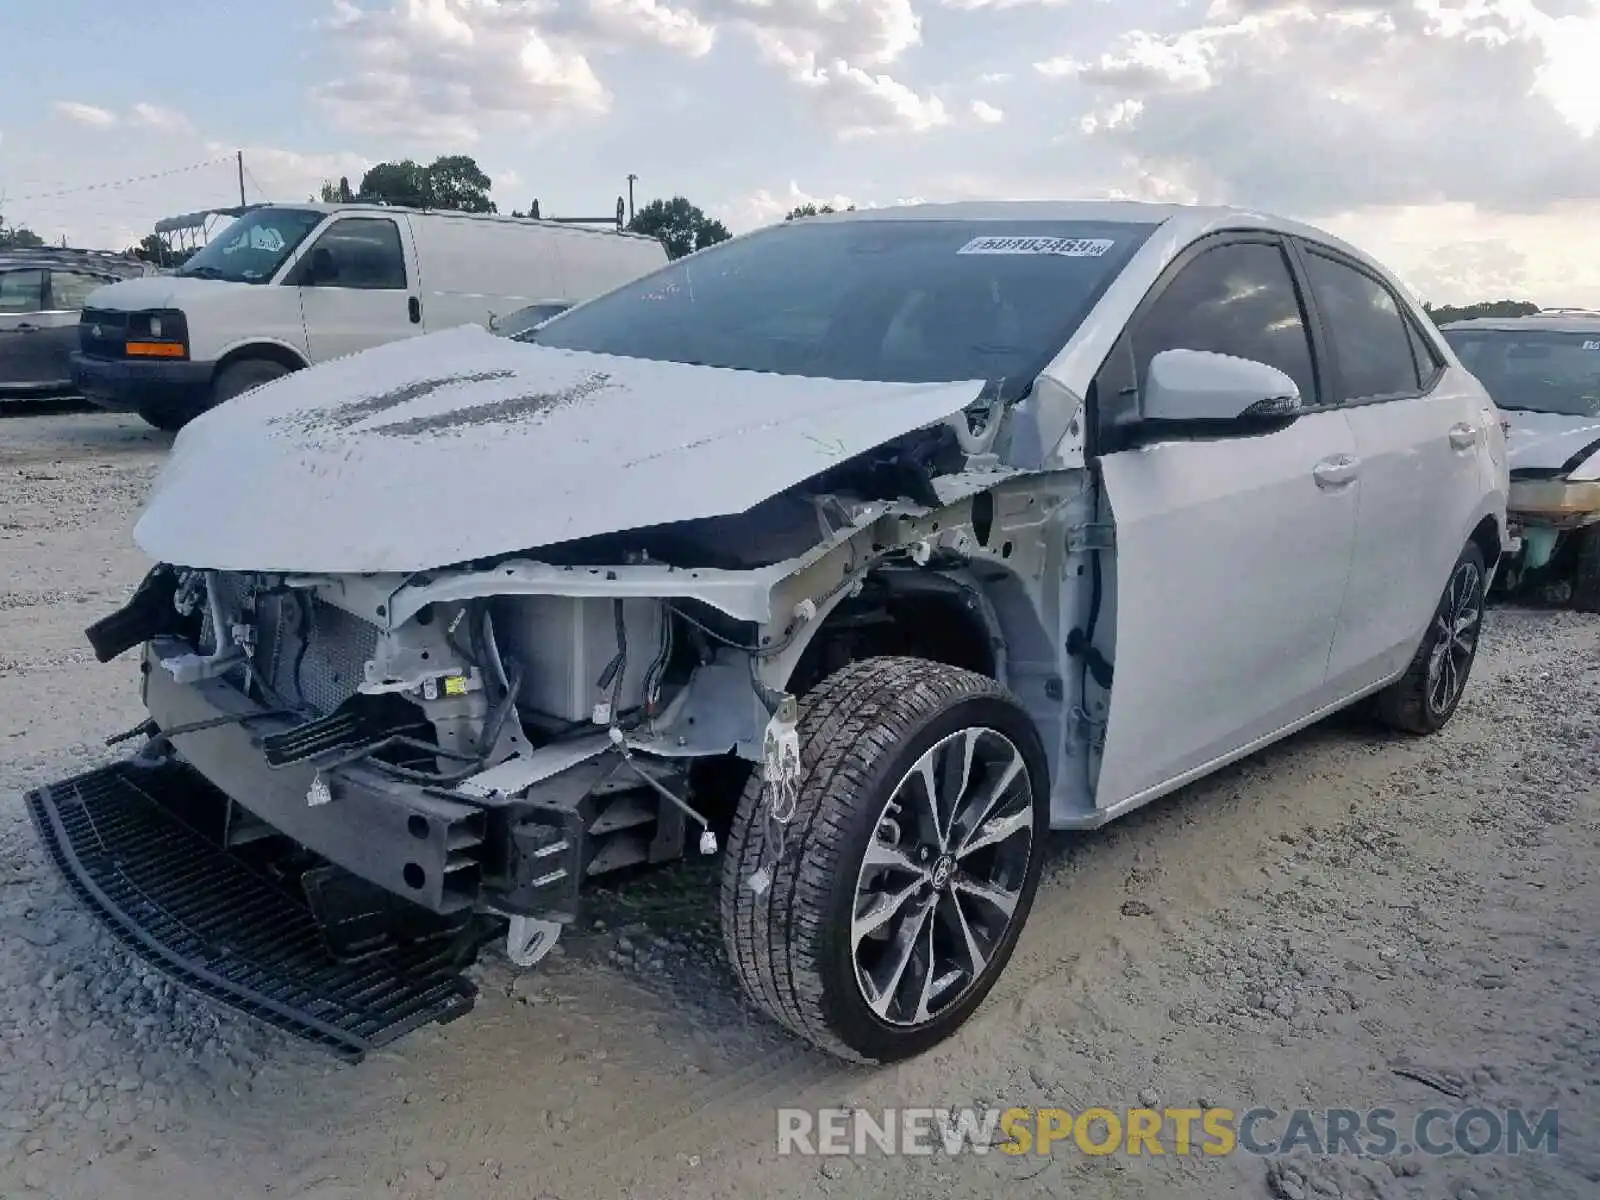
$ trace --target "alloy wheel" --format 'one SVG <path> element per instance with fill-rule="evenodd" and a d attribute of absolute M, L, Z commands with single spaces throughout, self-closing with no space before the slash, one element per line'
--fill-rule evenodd
<path fill-rule="evenodd" d="M 850 938 L 852 963 L 863 999 L 878 1018 L 895 1026 L 921 1027 L 961 1000 L 978 982 L 1014 920 L 1036 839 L 1032 782 L 1021 751 L 1008 737 L 989 727 L 969 727 L 948 735 L 924 752 L 893 789 L 881 813 L 858 874 Z"/>
<path fill-rule="evenodd" d="M 1468 561 L 1459 563 L 1435 615 L 1434 638 L 1428 665 L 1426 696 L 1430 710 L 1438 716 L 1450 712 L 1459 699 L 1475 654 L 1483 614 L 1481 593 L 1482 573 L 1475 563 Z"/>

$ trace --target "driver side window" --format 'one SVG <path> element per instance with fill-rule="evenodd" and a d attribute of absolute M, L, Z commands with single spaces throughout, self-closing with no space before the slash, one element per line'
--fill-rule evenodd
<path fill-rule="evenodd" d="M 387 218 L 342 218 L 331 225 L 302 259 L 298 269 L 300 286 L 309 286 L 372 290 L 404 290 L 407 286 L 405 259 L 398 229 L 394 221 Z"/>
<path fill-rule="evenodd" d="M 1302 304 L 1283 249 L 1273 243 L 1235 242 L 1207 250 L 1180 271 L 1131 332 L 1138 384 L 1142 388 L 1151 358 L 1165 349 L 1187 349 L 1225 354 L 1261 362 L 1282 370 L 1296 382 L 1305 405 L 1319 403 L 1313 354 Z"/>

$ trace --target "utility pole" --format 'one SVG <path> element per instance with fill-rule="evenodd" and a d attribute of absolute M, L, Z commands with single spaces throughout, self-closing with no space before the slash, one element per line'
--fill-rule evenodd
<path fill-rule="evenodd" d="M 634 204 L 634 184 L 638 177 L 636 174 L 631 173 L 627 175 L 628 189 L 628 214 L 630 224 L 633 220 L 635 215 Z"/>
<path fill-rule="evenodd" d="M 242 150 L 236 150 L 236 155 L 238 175 L 239 196 L 241 208 L 246 204 Z"/>

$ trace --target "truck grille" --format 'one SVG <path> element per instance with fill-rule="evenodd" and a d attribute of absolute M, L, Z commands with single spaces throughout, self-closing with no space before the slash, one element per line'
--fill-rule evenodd
<path fill-rule="evenodd" d="M 127 328 L 128 314 L 117 311 L 85 308 L 80 313 L 79 333 L 80 351 L 87 356 L 106 359 L 121 359 L 126 357 Z"/>

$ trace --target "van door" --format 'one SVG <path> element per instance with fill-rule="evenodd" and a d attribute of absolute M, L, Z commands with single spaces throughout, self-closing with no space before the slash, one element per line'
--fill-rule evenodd
<path fill-rule="evenodd" d="M 303 251 L 288 281 L 298 287 L 310 362 L 319 363 L 424 332 L 414 254 L 404 216 L 359 215 L 337 218 Z"/>
<path fill-rule="evenodd" d="M 1097 463 L 1114 524 L 1114 621 L 1109 708 L 1095 792 L 1096 808 L 1117 810 L 1161 793 L 1313 714 L 1325 701 L 1326 668 L 1346 583 L 1358 517 L 1354 437 L 1342 410 L 1324 404 L 1305 308 L 1281 240 L 1266 234 L 1227 235 L 1184 253 L 1136 314 L 1127 335 L 1095 383 L 1098 406 L 1135 392 L 1156 352 L 1180 348 L 1228 354 L 1276 366 L 1297 382 L 1305 409 L 1293 423 L 1274 431 L 1244 436 L 1182 437 L 1103 452 Z"/>

